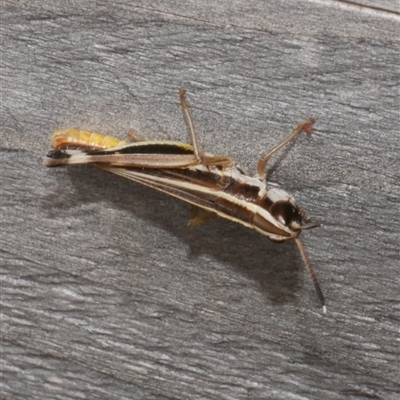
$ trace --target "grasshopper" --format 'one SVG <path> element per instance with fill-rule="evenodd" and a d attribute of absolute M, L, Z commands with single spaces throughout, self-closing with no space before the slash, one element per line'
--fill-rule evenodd
<path fill-rule="evenodd" d="M 302 209 L 298 207 L 293 197 L 285 191 L 267 182 L 266 166 L 271 156 L 297 137 L 303 130 L 310 134 L 314 119 L 310 119 L 298 125 L 287 138 L 258 160 L 256 176 L 252 177 L 246 174 L 231 157 L 218 156 L 205 152 L 200 149 L 192 118 L 185 97 L 185 90 L 180 88 L 180 103 L 190 132 L 191 144 L 173 141 L 142 141 L 131 133 L 131 142 L 123 141 L 111 136 L 70 128 L 57 131 L 51 137 L 51 150 L 44 159 L 45 166 L 52 167 L 79 164 L 88 164 L 124 177 L 182 200 L 192 205 L 192 214 L 188 225 L 196 226 L 217 215 L 239 223 L 256 230 L 276 243 L 294 240 L 299 250 L 315 288 L 324 313 L 326 312 L 325 300 L 310 262 L 299 236 L 302 230 L 313 228 L 319 225 L 302 225 L 310 220 Z"/>

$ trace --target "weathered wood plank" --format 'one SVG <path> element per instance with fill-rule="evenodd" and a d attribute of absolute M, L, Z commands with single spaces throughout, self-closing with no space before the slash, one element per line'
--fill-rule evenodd
<path fill-rule="evenodd" d="M 207 2 L 153 4 L 123 1 L 114 4 L 81 2 L 73 9 L 64 2 L 7 2 L 1 6 L 3 30 L 1 128 L 1 314 L 1 397 L 17 399 L 95 398 L 176 399 L 321 399 L 394 399 L 398 397 L 400 303 L 399 284 L 399 177 L 398 21 L 395 15 L 345 8 L 324 2 L 218 2 L 211 9 Z M 148 137 L 185 140 L 187 132 L 179 107 L 178 88 L 185 87 L 203 148 L 231 155 L 252 171 L 259 156 L 283 138 L 300 121 L 313 115 L 317 120 L 313 136 L 299 137 L 296 143 L 272 161 L 270 178 L 290 191 L 314 220 L 324 222 L 324 227 L 301 235 L 327 298 L 328 314 L 324 317 L 294 244 L 273 245 L 256 233 L 218 218 L 191 230 L 186 226 L 190 209 L 182 203 L 104 172 L 87 168 L 45 169 L 40 158 L 47 151 L 50 132 L 61 127 L 73 126 L 121 136 L 131 128 Z"/>

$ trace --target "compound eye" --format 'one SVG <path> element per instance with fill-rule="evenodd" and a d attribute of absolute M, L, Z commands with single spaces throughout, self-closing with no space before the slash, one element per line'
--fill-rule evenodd
<path fill-rule="evenodd" d="M 290 202 L 285 200 L 281 200 L 274 203 L 271 207 L 271 213 L 273 217 L 283 224 L 295 230 L 300 230 L 302 220 L 300 210 Z"/>

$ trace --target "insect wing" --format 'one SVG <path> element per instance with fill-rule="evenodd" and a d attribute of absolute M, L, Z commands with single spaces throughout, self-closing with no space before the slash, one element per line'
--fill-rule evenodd
<path fill-rule="evenodd" d="M 255 215 L 262 215 L 270 229 L 256 230 L 273 240 L 286 240 L 290 238 L 293 232 L 287 227 L 276 219 L 267 211 L 261 208 L 254 202 L 245 201 L 230 193 L 228 189 L 231 185 L 232 179 L 228 174 L 216 178 L 212 171 L 200 171 L 208 169 L 201 167 L 189 167 L 185 169 L 139 170 L 132 168 L 115 167 L 104 165 L 95 165 L 100 168 L 180 199 L 193 205 L 232 221 L 237 222 L 250 228 L 254 228 L 253 219 Z M 195 178 L 198 173 L 199 177 Z"/>

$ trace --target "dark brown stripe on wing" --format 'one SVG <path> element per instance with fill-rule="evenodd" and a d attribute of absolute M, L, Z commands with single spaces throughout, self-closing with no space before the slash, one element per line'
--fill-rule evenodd
<path fill-rule="evenodd" d="M 231 179 L 230 185 L 224 189 L 224 192 L 233 196 L 239 200 L 241 200 L 252 203 L 257 203 L 259 198 L 260 186 L 256 186 L 252 185 L 233 179 Z"/>
<path fill-rule="evenodd" d="M 220 197 L 216 199 L 214 205 L 216 210 L 221 213 L 232 218 L 239 220 L 252 225 L 252 222 L 254 214 L 253 211 L 249 210 L 246 206 L 236 202 L 236 198 L 232 196 L 232 199 L 222 198 Z"/>
<path fill-rule="evenodd" d="M 153 143 L 143 142 L 143 145 L 139 142 L 114 150 L 110 149 L 106 150 L 91 150 L 85 151 L 86 154 L 91 155 L 101 155 L 124 154 L 160 154 L 164 155 L 169 154 L 182 155 L 193 154 L 193 148 L 186 144 L 182 143 L 182 145 L 173 143 Z"/>

